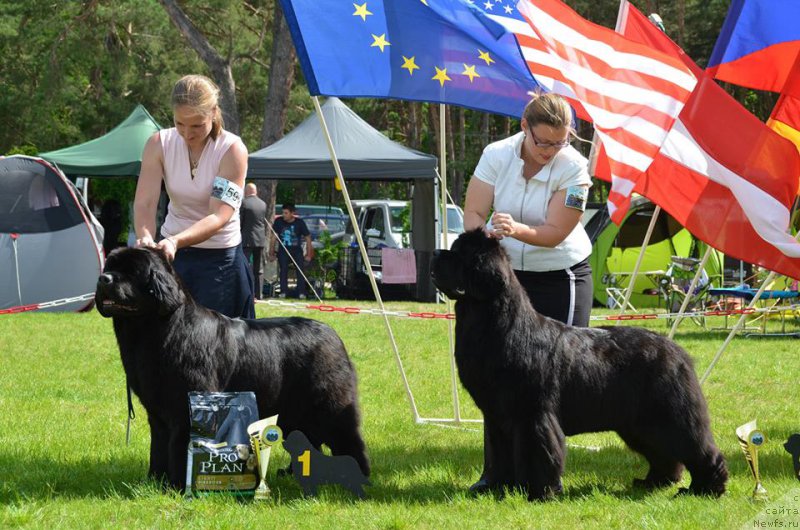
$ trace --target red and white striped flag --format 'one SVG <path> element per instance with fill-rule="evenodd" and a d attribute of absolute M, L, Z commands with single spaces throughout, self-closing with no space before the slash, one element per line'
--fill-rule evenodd
<path fill-rule="evenodd" d="M 608 205 L 612 220 L 619 224 L 627 211 L 636 182 L 651 164 L 697 83 L 695 75 L 678 59 L 627 39 L 614 31 L 587 21 L 559 0 L 523 0 L 516 6 L 528 23 L 518 22 L 510 27 L 516 35 L 529 68 L 539 82 L 550 90 L 567 98 L 582 118 L 591 120 L 609 158 L 612 180 L 612 187 Z"/>
<path fill-rule="evenodd" d="M 800 245 L 787 231 L 800 173 L 800 156 L 795 146 L 772 130 L 745 109 L 709 77 L 702 77 L 703 73 L 684 52 L 633 6 L 624 1 L 620 31 L 629 38 L 679 59 L 702 78 L 670 133 L 662 149 L 644 176 L 637 181 L 636 190 L 660 206 L 697 237 L 730 256 L 750 262 L 800 280 Z M 608 180 L 608 169 L 601 152 L 596 175 Z"/>

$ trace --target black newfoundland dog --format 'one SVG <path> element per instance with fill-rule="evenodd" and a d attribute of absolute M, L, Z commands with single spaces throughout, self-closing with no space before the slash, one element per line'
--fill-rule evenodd
<path fill-rule="evenodd" d="M 572 328 L 535 312 L 513 272 L 508 257 L 496 239 L 490 238 L 481 229 L 462 234 L 449 251 L 436 251 L 431 274 L 437 287 L 455 301 L 456 331 L 455 355 L 460 379 L 485 417 L 484 479 L 490 488 L 522 488 L 531 500 L 545 499 L 560 491 L 565 457 L 565 436 L 589 432 L 615 430 L 628 446 L 646 458 L 651 469 L 644 480 L 635 480 L 636 485 L 651 488 L 667 486 L 680 480 L 684 465 L 691 474 L 690 494 L 723 495 L 727 478 L 726 464 L 712 437 L 706 404 L 688 354 L 675 343 L 650 331 L 633 327 Z"/>
<path fill-rule="evenodd" d="M 302 431 L 316 448 L 325 443 L 334 455 L 352 455 L 365 475 L 369 475 L 369 464 L 360 430 L 360 419 L 355 372 L 340 337 L 326 324 L 303 318 L 274 318 L 254 320 L 231 319 L 195 303 L 180 282 L 171 265 L 160 251 L 147 249 L 119 249 L 109 255 L 103 274 L 99 277 L 95 300 L 99 313 L 112 319 L 129 386 L 147 411 L 151 434 L 149 476 L 179 488 L 184 488 L 189 436 L 188 391 L 251 391 L 255 393 L 261 418 L 279 413 L 279 424 L 284 432 Z"/>

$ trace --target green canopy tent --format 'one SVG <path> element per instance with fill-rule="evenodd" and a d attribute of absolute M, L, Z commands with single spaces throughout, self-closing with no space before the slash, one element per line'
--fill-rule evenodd
<path fill-rule="evenodd" d="M 612 223 L 605 204 L 599 204 L 588 206 L 582 221 L 593 245 L 590 261 L 593 271 L 594 297 L 597 304 L 609 306 L 608 288 L 621 290 L 628 287 L 633 269 L 638 258 L 646 232 L 654 212 L 655 205 L 645 197 L 634 196 L 629 210 L 620 227 Z M 662 294 L 659 290 L 659 282 L 671 266 L 673 256 L 698 258 L 703 255 L 707 247 L 705 243 L 696 239 L 665 211 L 661 211 L 642 262 L 640 272 L 635 282 L 630 302 L 636 307 L 653 307 L 663 303 Z M 705 270 L 713 285 L 720 285 L 722 276 L 722 253 L 714 251 L 705 266 Z"/>
<path fill-rule="evenodd" d="M 162 128 L 142 105 L 137 105 L 133 112 L 121 123 L 107 134 L 84 143 L 37 155 L 57 165 L 62 172 L 71 177 L 101 177 L 138 176 L 140 170 L 142 153 L 147 141 L 153 133 Z"/>
<path fill-rule="evenodd" d="M 146 141 L 162 128 L 140 103 L 127 118 L 106 134 L 84 143 L 41 154 L 41 158 L 53 163 L 81 188 L 84 198 L 88 197 L 88 178 L 101 178 L 138 177 L 140 171 L 142 155 Z M 101 219 L 107 231 L 104 245 L 107 250 L 118 244 L 118 234 L 125 226 L 119 219 L 124 219 L 126 207 L 119 211 L 119 205 L 112 207 L 110 203 L 106 214 L 101 212 Z M 163 193 L 159 208 L 158 226 L 162 222 L 166 205 L 166 199 Z M 129 243 L 132 236 L 130 231 L 128 238 Z M 81 186 L 79 179 L 84 181 Z"/>

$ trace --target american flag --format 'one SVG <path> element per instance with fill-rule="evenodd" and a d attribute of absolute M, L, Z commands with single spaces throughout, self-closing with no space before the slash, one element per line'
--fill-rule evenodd
<path fill-rule="evenodd" d="M 592 121 L 607 153 L 611 167 L 612 187 L 608 206 L 613 220 L 618 223 L 624 219 L 636 181 L 651 164 L 697 83 L 697 79 L 682 62 L 673 57 L 627 39 L 612 30 L 587 21 L 559 0 L 523 0 L 512 7 L 509 2 L 490 1 L 474 3 L 516 36 L 527 65 L 538 82 L 549 90 L 568 99 L 580 117 Z"/>

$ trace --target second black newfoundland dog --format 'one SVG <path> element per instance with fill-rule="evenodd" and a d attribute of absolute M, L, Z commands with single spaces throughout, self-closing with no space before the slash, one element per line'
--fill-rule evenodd
<path fill-rule="evenodd" d="M 274 318 L 254 320 L 231 319 L 195 303 L 181 284 L 171 265 L 160 251 L 145 249 L 119 249 L 110 254 L 97 286 L 96 305 L 102 316 L 112 317 L 123 365 L 129 385 L 147 411 L 151 434 L 149 476 L 179 488 L 184 488 L 189 437 L 188 391 L 251 391 L 255 393 L 261 418 L 279 413 L 279 424 L 284 432 L 302 431 L 316 448 L 325 443 L 335 455 L 352 455 L 365 475 L 369 475 L 369 464 L 360 430 L 360 415 L 357 397 L 356 375 L 341 339 L 325 324 L 305 318 Z"/>
<path fill-rule="evenodd" d="M 456 302 L 455 356 L 460 379 L 485 417 L 484 480 L 493 488 L 522 488 L 531 500 L 545 499 L 560 491 L 565 457 L 565 436 L 589 432 L 616 431 L 628 446 L 646 458 L 650 467 L 646 478 L 634 483 L 649 488 L 667 486 L 680 480 L 684 465 L 692 475 L 688 493 L 719 496 L 724 493 L 727 476 L 726 462 L 713 441 L 706 404 L 689 355 L 677 344 L 653 332 L 634 327 L 572 328 L 535 312 L 513 272 L 508 257 L 496 239 L 490 238 L 481 229 L 462 234 L 449 251 L 436 251 L 431 274 L 437 287 Z"/>

